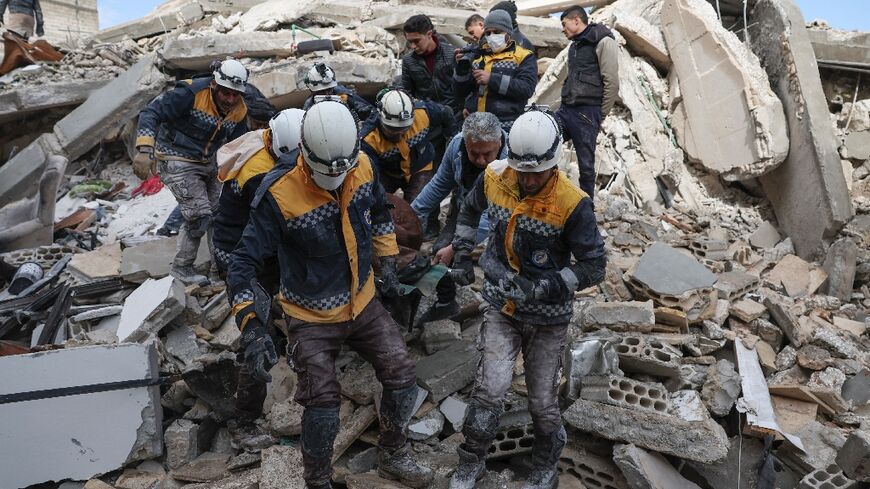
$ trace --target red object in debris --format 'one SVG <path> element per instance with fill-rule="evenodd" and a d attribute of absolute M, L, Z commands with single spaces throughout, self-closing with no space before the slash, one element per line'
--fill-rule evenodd
<path fill-rule="evenodd" d="M 157 193 L 165 187 L 158 175 L 154 175 L 140 184 L 137 188 L 132 191 L 131 196 L 135 197 L 138 195 L 149 196 Z"/>

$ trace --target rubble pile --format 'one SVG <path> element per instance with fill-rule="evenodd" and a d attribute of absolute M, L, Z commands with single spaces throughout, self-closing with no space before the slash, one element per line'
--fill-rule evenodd
<path fill-rule="evenodd" d="M 608 249 L 608 270 L 602 285 L 578 292 L 564 355 L 561 394 L 569 441 L 560 461 L 561 487 L 648 488 L 759 488 L 761 478 L 775 478 L 777 487 L 855 487 L 870 481 L 870 95 L 838 73 L 836 83 L 820 78 L 819 71 L 866 66 L 867 36 L 840 33 L 818 23 L 809 30 L 791 1 L 749 1 L 748 32 L 725 0 L 721 20 L 712 4 L 701 0 L 616 0 L 593 10 L 592 20 L 613 27 L 620 51 L 620 102 L 602 126 L 596 154 L 599 189 L 594 208 Z M 168 274 L 177 239 L 154 234 L 176 204 L 168 189 L 141 189 L 128 164 L 136 113 L 175 79 L 206 70 L 211 60 L 240 55 L 255 85 L 278 107 L 300 106 L 309 94 L 301 79 L 313 60 L 326 58 L 340 81 L 369 98 L 400 75 L 404 20 L 414 13 L 429 13 L 441 34 L 461 35 L 470 11 L 489 7 L 476 2 L 410 3 L 365 1 L 223 2 L 173 0 L 142 20 L 103 31 L 86 48 L 68 53 L 62 62 L 21 68 L 0 83 L 0 119 L 45 116 L 46 127 L 25 124 L 0 139 L 1 155 L 15 152 L 0 170 L 0 369 L 14 374 L 0 378 L 0 433 L 14 443 L 0 443 L 0 470 L 8 487 L 86 480 L 85 488 L 303 488 L 300 446 L 302 407 L 293 401 L 298 379 L 283 357 L 276 366 L 256 429 L 241 426 L 234 416 L 239 335 L 223 283 L 186 287 Z M 418 395 L 409 435 L 416 458 L 436 471 L 435 487 L 447 487 L 480 354 L 475 342 L 483 322 L 478 284 L 458 290 L 463 313 L 405 334 L 417 365 Z M 371 366 L 347 350 L 336 361 L 342 386 L 341 428 L 334 450 L 336 481 L 350 488 L 402 487 L 377 477 L 377 413 L 381 394 Z M 523 364 L 519 359 L 481 488 L 517 487 L 528 468 L 533 436 Z M 520 27 L 547 59 L 533 101 L 556 107 L 567 69 L 567 50 L 557 19 L 519 15 Z M 63 101 L 33 98 L 29 107 L 21 92 L 65 84 Z M 120 389 L 54 397 L 57 389 L 118 384 Z M 332 39 L 334 52 L 304 52 L 303 40 Z M 36 263 L 41 272 L 14 284 L 12 276 L 25 263 Z M 576 181 L 574 154 L 566 143 L 561 169 Z M 208 275 L 211 258 L 204 242 L 194 267 Z"/>

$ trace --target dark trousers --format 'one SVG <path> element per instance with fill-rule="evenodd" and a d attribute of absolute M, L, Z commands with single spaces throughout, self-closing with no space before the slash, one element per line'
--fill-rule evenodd
<path fill-rule="evenodd" d="M 600 106 L 568 106 L 564 105 L 555 113 L 564 131 L 565 139 L 570 139 L 574 146 L 577 156 L 580 176 L 579 180 L 580 188 L 593 199 L 595 191 L 595 153 L 597 136 L 600 130 L 600 126 L 603 118 Z"/>

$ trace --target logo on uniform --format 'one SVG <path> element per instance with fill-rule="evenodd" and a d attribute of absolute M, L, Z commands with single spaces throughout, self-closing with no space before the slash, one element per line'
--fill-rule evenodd
<path fill-rule="evenodd" d="M 369 225 L 371 225 L 372 221 L 371 218 L 371 214 L 370 209 L 366 209 L 364 213 L 365 222 Z"/>
<path fill-rule="evenodd" d="M 533 252 L 532 259 L 533 263 L 539 266 L 545 265 L 549 258 L 547 250 L 537 250 Z"/>

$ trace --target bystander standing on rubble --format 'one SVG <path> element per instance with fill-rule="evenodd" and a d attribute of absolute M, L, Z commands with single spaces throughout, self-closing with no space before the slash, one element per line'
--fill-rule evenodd
<path fill-rule="evenodd" d="M 331 488 L 333 444 L 339 429 L 340 385 L 336 379 L 335 360 L 344 342 L 371 362 L 384 389 L 380 407 L 379 474 L 413 487 L 423 487 L 433 480 L 433 472 L 412 460 L 406 444 L 406 428 L 412 414 L 417 391 L 415 369 L 398 328 L 375 296 L 375 279 L 371 268 L 372 249 L 381 258 L 381 292 L 385 295 L 398 295 L 395 255 L 398 251 L 393 224 L 376 171 L 366 155 L 359 150 L 356 121 L 349 109 L 339 102 L 328 100 L 314 104 L 302 121 L 301 153 L 293 164 L 266 189 L 261 200 L 255 201 L 248 225 L 230 263 L 229 284 L 245 359 L 251 370 L 268 379 L 267 369 L 278 360 L 265 326 L 270 305 L 268 296 L 258 293 L 255 279 L 269 257 L 278 256 L 282 281 L 279 301 L 287 320 L 289 339 L 288 360 L 299 377 L 295 400 L 305 407 L 302 419 L 302 456 L 305 482 L 310 489 Z"/>
<path fill-rule="evenodd" d="M 536 48 L 530 40 L 520 31 L 517 19 L 517 7 L 514 1 L 509 0 L 499 2 L 492 7 L 491 6 L 490 12 L 499 10 L 507 12 L 510 16 L 513 28 L 511 35 L 512 38 L 516 43 L 534 53 L 537 54 Z"/>
<path fill-rule="evenodd" d="M 367 154 L 378 171 L 380 180 L 387 192 L 392 193 L 402 188 L 404 199 L 409 203 L 413 201 L 432 178 L 436 161 L 436 150 L 431 138 L 433 133 L 440 134 L 442 138 L 450 138 L 456 132 L 454 115 L 446 106 L 428 101 L 413 101 L 409 95 L 401 90 L 387 90 L 380 95 L 377 103 L 378 113 L 365 121 L 361 130 L 362 138 L 362 148 Z M 439 228 L 436 214 L 426 225 L 428 231 Z"/>
<path fill-rule="evenodd" d="M 470 489 L 485 472 L 484 460 L 497 432 L 505 394 L 510 387 L 515 359 L 522 348 L 534 434 L 532 454 L 533 468 L 523 488 L 555 488 L 558 483 L 557 462 L 567 439 L 557 399 L 562 350 L 565 344 L 568 324 L 573 312 L 574 291 L 600 283 L 604 279 L 606 260 L 603 242 L 596 225 L 591 199 L 571 183 L 557 167 L 562 143 L 558 123 L 550 113 L 532 109 L 518 118 L 511 130 L 508 142 L 508 158 L 489 165 L 465 198 L 453 244 L 457 254 L 453 263 L 459 283 L 473 281 L 471 253 L 481 213 L 488 209 L 494 233 L 479 261 L 485 277 L 482 295 L 488 305 L 479 339 L 483 354 L 463 427 L 465 442 L 457 449 L 461 460 L 449 484 L 452 489 Z"/>
<path fill-rule="evenodd" d="M 514 120 L 522 113 L 524 107 L 534 92 L 538 80 L 537 71 L 537 59 L 533 52 L 521 46 L 512 38 L 513 27 L 509 13 L 503 10 L 495 10 L 487 15 L 485 22 L 485 41 L 481 47 L 481 52 L 472 54 L 476 55 L 469 63 L 461 61 L 468 54 L 461 52 L 455 53 L 457 64 L 454 73 L 454 90 L 457 98 L 464 101 L 464 116 L 476 112 L 491 112 L 498 117 L 505 129 L 509 129 Z"/>
<path fill-rule="evenodd" d="M 478 14 L 474 14 L 469 16 L 465 23 L 465 29 L 468 34 L 473 40 L 473 42 L 479 42 L 483 36 L 484 28 L 484 18 Z"/>
<path fill-rule="evenodd" d="M 220 190 L 215 159 L 216 151 L 226 142 L 234 139 L 247 131 L 247 109 L 242 97 L 245 92 L 248 72 L 239 61 L 228 59 L 221 64 L 211 80 L 204 78 L 179 82 L 175 89 L 162 95 L 149 104 L 139 115 L 137 145 L 138 153 L 133 162 L 135 174 L 143 180 L 158 171 L 163 181 L 170 189 L 180 205 L 184 221 L 179 234 L 178 250 L 172 265 L 172 274 L 186 283 L 203 283 L 209 280 L 196 272 L 193 266 L 202 237 L 206 235 L 210 248 L 213 215 L 217 208 Z"/>
<path fill-rule="evenodd" d="M 4 24 L 6 28 L 28 38 L 34 35 L 41 36 L 45 35 L 44 28 L 44 22 L 43 15 L 39 0 L 0 0 L 0 24 Z M 8 7 L 9 12 L 7 17 L 4 21 L 4 14 Z"/>
<path fill-rule="evenodd" d="M 454 46 L 436 32 L 430 18 L 422 14 L 409 17 L 404 24 L 403 29 L 410 51 L 402 57 L 401 87 L 413 97 L 422 100 L 430 100 L 446 106 L 456 113 L 461 112 L 461 102 L 455 98 L 451 76 L 454 66 Z"/>
<path fill-rule="evenodd" d="M 311 94 L 306 100 L 303 106 L 303 110 L 310 108 L 314 102 L 314 97 L 319 96 L 334 95 L 340 98 L 342 102 L 354 111 L 355 111 L 360 120 L 365 120 L 371 115 L 374 110 L 374 106 L 358 95 L 352 90 L 338 83 L 335 72 L 330 66 L 322 62 L 317 62 L 307 72 L 304 80 L 306 87 L 310 90 Z"/>
<path fill-rule="evenodd" d="M 602 121 L 613 107 L 619 92 L 618 57 L 618 46 L 611 31 L 603 24 L 589 23 L 586 11 L 581 7 L 575 6 L 567 9 L 560 15 L 564 33 L 571 41 L 568 59 L 568 75 L 561 90 L 561 105 L 556 114 L 568 138 L 572 140 L 578 159 L 580 187 L 594 200 L 595 190 L 595 154 L 596 142 Z"/>
<path fill-rule="evenodd" d="M 454 254 L 452 243 L 461 204 L 465 196 L 488 165 L 496 160 L 503 160 L 507 155 L 507 133 L 503 130 L 497 117 L 487 112 L 476 112 L 468 116 L 463 123 L 462 130 L 450 142 L 444 157 L 434 177 L 412 203 L 412 207 L 422 222 L 440 211 L 440 204 L 450 193 L 454 192 L 446 223 L 438 239 L 433 247 L 433 263 L 451 264 Z M 489 234 L 489 220 L 484 212 L 475 241 L 480 242 Z"/>

